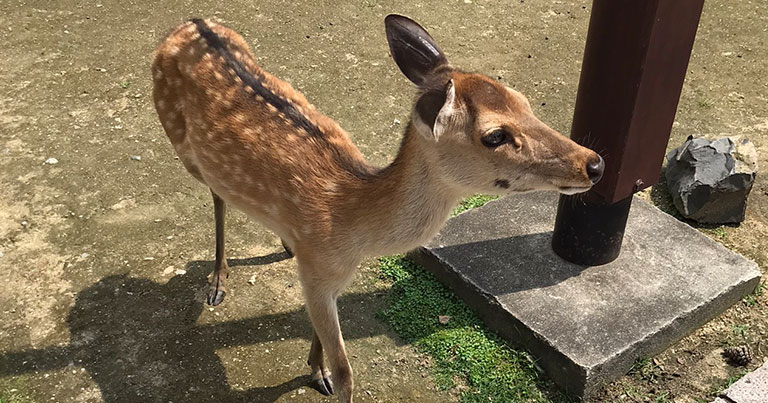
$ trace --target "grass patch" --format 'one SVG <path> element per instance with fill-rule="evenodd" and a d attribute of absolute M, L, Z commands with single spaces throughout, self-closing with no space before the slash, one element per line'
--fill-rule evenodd
<path fill-rule="evenodd" d="M 490 201 L 494 200 L 498 198 L 498 196 L 484 195 L 475 195 L 467 198 L 461 201 L 457 207 L 453 210 L 452 215 L 454 216 L 459 214 L 463 212 L 483 205 Z"/>
<path fill-rule="evenodd" d="M 480 319 L 450 290 L 438 282 L 434 276 L 402 255 L 379 257 L 380 276 L 393 284 L 389 302 L 379 315 L 401 338 L 432 357 L 434 378 L 437 385 L 444 390 L 456 387 L 460 394 L 460 402 L 567 402 L 571 400 L 557 389 L 552 382 L 541 377 L 530 355 L 512 348 L 495 334 L 484 327 Z M 453 216 L 483 205 L 499 196 L 475 195 L 464 200 L 453 210 Z"/>
<path fill-rule="evenodd" d="M 6 378 L 0 379 L 0 403 L 31 403 L 35 401 L 29 396 L 29 392 L 23 377 L 12 377 L 10 378 Z"/>
<path fill-rule="evenodd" d="M 391 298 L 386 308 L 379 313 L 380 317 L 392 327 L 399 336 L 433 358 L 433 372 L 436 383 L 442 389 L 459 387 L 462 402 L 535 402 L 566 401 L 566 397 L 560 394 L 551 382 L 541 379 L 529 355 L 511 348 L 495 334 L 484 328 L 479 318 L 447 288 L 442 285 L 429 273 L 403 256 L 388 256 L 379 259 L 381 276 L 392 283 Z"/>

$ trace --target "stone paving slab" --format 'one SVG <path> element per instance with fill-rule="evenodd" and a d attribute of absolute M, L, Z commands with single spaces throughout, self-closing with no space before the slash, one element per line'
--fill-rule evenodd
<path fill-rule="evenodd" d="M 555 194 L 531 193 L 503 198 L 453 218 L 431 243 L 412 254 L 413 258 L 435 274 L 482 316 L 487 325 L 509 340 L 530 350 L 551 378 L 568 392 L 580 396 L 588 396 L 602 385 L 626 373 L 637 358 L 656 354 L 731 306 L 757 286 L 761 275 L 756 264 L 731 251 L 692 228 L 639 199 L 633 201 L 622 252 L 616 261 L 602 266 L 588 267 L 568 263 L 555 255 L 550 246 L 557 198 Z"/>
<path fill-rule="evenodd" d="M 768 403 L 768 360 L 760 368 L 746 375 L 723 392 L 716 402 L 735 403 Z"/>

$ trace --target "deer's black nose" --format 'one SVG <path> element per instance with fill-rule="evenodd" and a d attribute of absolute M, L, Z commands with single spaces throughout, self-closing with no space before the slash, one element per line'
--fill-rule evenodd
<path fill-rule="evenodd" d="M 586 171 L 589 178 L 593 185 L 600 181 L 603 175 L 604 171 L 605 164 L 603 158 L 599 155 L 597 155 L 597 159 L 588 162 L 586 166 Z"/>

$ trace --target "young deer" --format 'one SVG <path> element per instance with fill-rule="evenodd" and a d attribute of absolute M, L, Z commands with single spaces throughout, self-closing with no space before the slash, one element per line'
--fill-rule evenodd
<path fill-rule="evenodd" d="M 420 88 L 397 156 L 390 166 L 379 169 L 369 165 L 341 127 L 315 109 L 297 90 L 258 67 L 244 39 L 233 31 L 212 21 L 195 19 L 176 27 L 158 47 L 153 65 L 155 106 L 165 131 L 187 170 L 213 193 L 216 228 L 216 257 L 208 303 L 216 306 L 224 298 L 228 269 L 224 254 L 224 222 L 225 202 L 243 211 L 275 232 L 297 259 L 299 277 L 314 332 L 309 355 L 313 388 L 326 395 L 336 392 L 342 402 L 352 402 L 353 378 L 339 325 L 336 302 L 364 257 L 402 252 L 417 247 L 435 235 L 461 197 L 476 193 L 499 194 L 537 190 L 554 190 L 569 194 L 586 191 L 601 178 L 604 164 L 600 155 L 571 141 L 535 118 L 525 96 L 483 75 L 462 72 L 450 66 L 431 36 L 415 22 L 397 14 L 385 18 L 386 33 L 392 56 L 404 75 Z M 331 366 L 325 367 L 323 351 Z"/>

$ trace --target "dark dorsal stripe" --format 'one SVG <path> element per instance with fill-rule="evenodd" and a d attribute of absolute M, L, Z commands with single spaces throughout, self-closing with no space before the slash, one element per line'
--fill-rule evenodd
<path fill-rule="evenodd" d="M 292 103 L 269 90 L 263 84 L 263 77 L 255 76 L 246 70 L 239 61 L 235 59 L 224 40 L 211 30 L 209 26 L 201 19 L 196 19 L 189 20 L 195 24 L 199 33 L 207 42 L 209 46 L 217 51 L 225 60 L 228 66 L 233 69 L 238 77 L 243 81 L 244 85 L 248 86 L 254 91 L 254 95 L 258 95 L 286 116 L 296 128 L 302 128 L 312 137 L 323 137 L 321 130 L 304 116 Z M 338 148 L 322 140 L 319 144 L 325 147 L 342 168 L 354 176 L 363 179 L 370 179 L 375 171 L 361 162 L 342 154 Z"/>
<path fill-rule="evenodd" d="M 295 127 L 304 129 L 310 134 L 317 135 L 321 134 L 320 129 L 306 118 L 293 104 L 284 98 L 274 93 L 263 85 L 263 78 L 255 76 L 246 70 L 242 65 L 232 54 L 222 38 L 212 31 L 202 19 L 193 19 L 190 21 L 195 24 L 199 33 L 207 42 L 209 46 L 217 51 L 225 60 L 228 66 L 233 69 L 235 73 L 242 81 L 244 85 L 248 86 L 258 95 L 285 115 L 292 123 Z"/>

